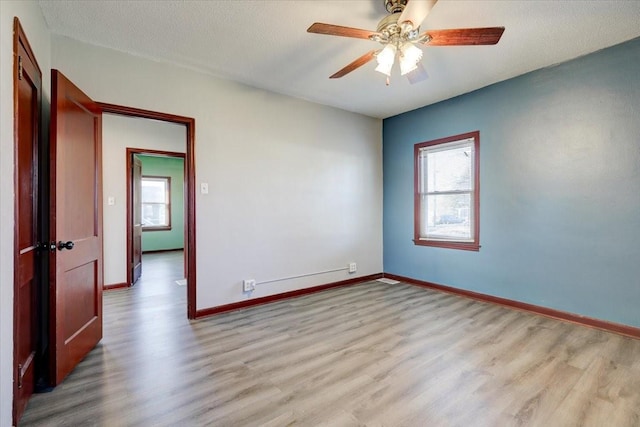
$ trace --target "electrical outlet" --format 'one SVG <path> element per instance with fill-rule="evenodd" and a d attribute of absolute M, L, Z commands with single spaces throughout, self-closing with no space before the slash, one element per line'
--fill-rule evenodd
<path fill-rule="evenodd" d="M 350 263 L 349 264 L 349 273 L 355 273 L 357 270 L 357 264 L 354 262 Z"/>
<path fill-rule="evenodd" d="M 252 279 L 247 279 L 243 281 L 243 292 L 250 292 L 254 290 L 255 290 L 256 285 L 256 281 Z"/>

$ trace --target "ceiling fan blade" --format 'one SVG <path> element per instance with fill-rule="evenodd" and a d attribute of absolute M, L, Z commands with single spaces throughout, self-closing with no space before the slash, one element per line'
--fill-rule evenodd
<path fill-rule="evenodd" d="M 430 46 L 443 46 L 466 45 L 494 45 L 498 43 L 505 29 L 504 27 L 489 27 L 485 28 L 474 28 L 456 29 L 434 30 L 427 31 L 422 35 L 427 35 L 431 38 L 426 44 Z"/>
<path fill-rule="evenodd" d="M 421 82 L 425 80 L 429 77 L 427 72 L 421 62 L 417 62 L 417 68 L 406 75 L 408 80 L 409 80 L 410 84 L 415 84 Z"/>
<path fill-rule="evenodd" d="M 347 74 L 364 65 L 370 61 L 374 58 L 377 51 L 373 50 L 369 52 L 358 58 L 334 74 L 329 78 L 333 79 L 342 77 Z"/>
<path fill-rule="evenodd" d="M 307 30 L 307 32 L 312 33 L 330 35 L 355 38 L 368 39 L 370 36 L 379 34 L 379 33 L 372 31 L 355 28 L 322 23 L 313 23 Z"/>
<path fill-rule="evenodd" d="M 417 29 L 422 23 L 433 7 L 436 4 L 437 0 L 409 0 L 398 20 L 399 25 L 405 22 L 410 22 L 413 29 Z"/>

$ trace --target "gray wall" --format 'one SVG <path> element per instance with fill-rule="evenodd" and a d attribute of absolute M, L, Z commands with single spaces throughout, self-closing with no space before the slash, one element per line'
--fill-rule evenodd
<path fill-rule="evenodd" d="M 384 225 L 384 268 L 386 272 L 539 305 L 639 327 L 640 320 L 640 39 L 636 39 L 551 68 L 537 71 L 446 101 L 387 119 L 383 125 Z M 476 252 L 414 246 L 413 241 L 413 147 L 416 143 L 476 130 L 480 130 L 480 238 L 481 250 Z"/>
<path fill-rule="evenodd" d="M 157 62 L 59 36 L 52 36 L 51 63 L 94 100 L 190 117 L 196 120 L 194 150 L 197 193 L 195 197 L 197 293 L 195 308 L 199 310 L 377 273 L 382 269 L 382 121 L 228 81 L 170 64 Z M 249 294 L 242 291 L 243 279 L 266 281 L 308 274 L 303 277 L 262 284 Z M 119 283 L 118 277 L 106 275 L 127 270 L 108 267 L 105 255 L 105 283 Z M 357 272 L 351 275 L 345 269 L 351 261 L 358 264 Z M 208 193 L 200 192 L 200 183 L 208 183 Z M 110 196 L 109 190 L 105 181 L 105 195 Z M 339 269 L 322 274 L 309 273 Z M 141 147 L 137 142 L 128 146 Z"/>

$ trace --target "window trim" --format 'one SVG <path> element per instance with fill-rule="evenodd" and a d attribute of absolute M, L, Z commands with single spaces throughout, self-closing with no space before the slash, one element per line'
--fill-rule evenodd
<path fill-rule="evenodd" d="M 141 181 L 145 179 L 158 180 L 165 180 L 167 186 L 166 190 L 167 198 L 167 203 L 165 204 L 167 207 L 167 225 L 149 226 L 142 225 L 142 232 L 153 231 L 168 231 L 172 230 L 171 213 L 171 176 L 141 175 Z M 141 197 L 141 205 L 145 204 L 142 200 L 142 194 Z M 160 203 L 145 203 L 148 204 L 162 204 Z"/>
<path fill-rule="evenodd" d="M 479 204 L 480 184 L 480 170 L 479 172 L 480 160 L 479 152 L 480 144 L 480 131 L 471 132 L 438 139 L 419 143 L 414 145 L 414 237 L 413 241 L 415 245 L 426 246 L 473 251 L 479 251 L 480 247 L 479 239 L 480 235 L 480 208 Z M 421 214 L 420 205 L 420 152 L 423 148 L 460 141 L 465 139 L 473 139 L 474 149 L 474 169 L 473 173 L 474 177 L 474 188 L 472 192 L 473 220 L 473 237 L 472 241 L 463 241 L 426 239 L 420 237 L 420 220 Z"/>

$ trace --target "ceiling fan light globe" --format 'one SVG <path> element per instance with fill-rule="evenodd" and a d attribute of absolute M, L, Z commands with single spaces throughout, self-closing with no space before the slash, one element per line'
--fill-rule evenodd
<path fill-rule="evenodd" d="M 404 75 L 416 69 L 418 62 L 422 59 L 423 51 L 410 42 L 405 42 L 400 48 L 400 57 L 399 59 L 401 71 L 401 75 Z"/>
<path fill-rule="evenodd" d="M 377 71 L 390 77 L 391 70 L 394 63 L 397 50 L 396 46 L 392 44 L 388 44 L 377 54 L 376 58 L 378 65 L 375 69 Z"/>
<path fill-rule="evenodd" d="M 401 58 L 400 61 L 400 65 L 401 75 L 405 75 L 409 73 L 417 68 L 417 64 L 416 62 L 408 61 L 405 59 Z"/>
<path fill-rule="evenodd" d="M 379 63 L 375 70 L 387 76 L 390 76 L 393 63 Z"/>
<path fill-rule="evenodd" d="M 410 42 L 405 42 L 400 48 L 401 53 L 401 57 L 405 58 L 409 61 L 411 61 L 415 63 L 419 62 L 422 58 L 423 54 L 422 50 L 414 45 L 414 44 Z"/>
<path fill-rule="evenodd" d="M 377 54 L 376 59 L 379 64 L 393 64 L 397 50 L 396 46 L 392 44 L 388 44 Z"/>

